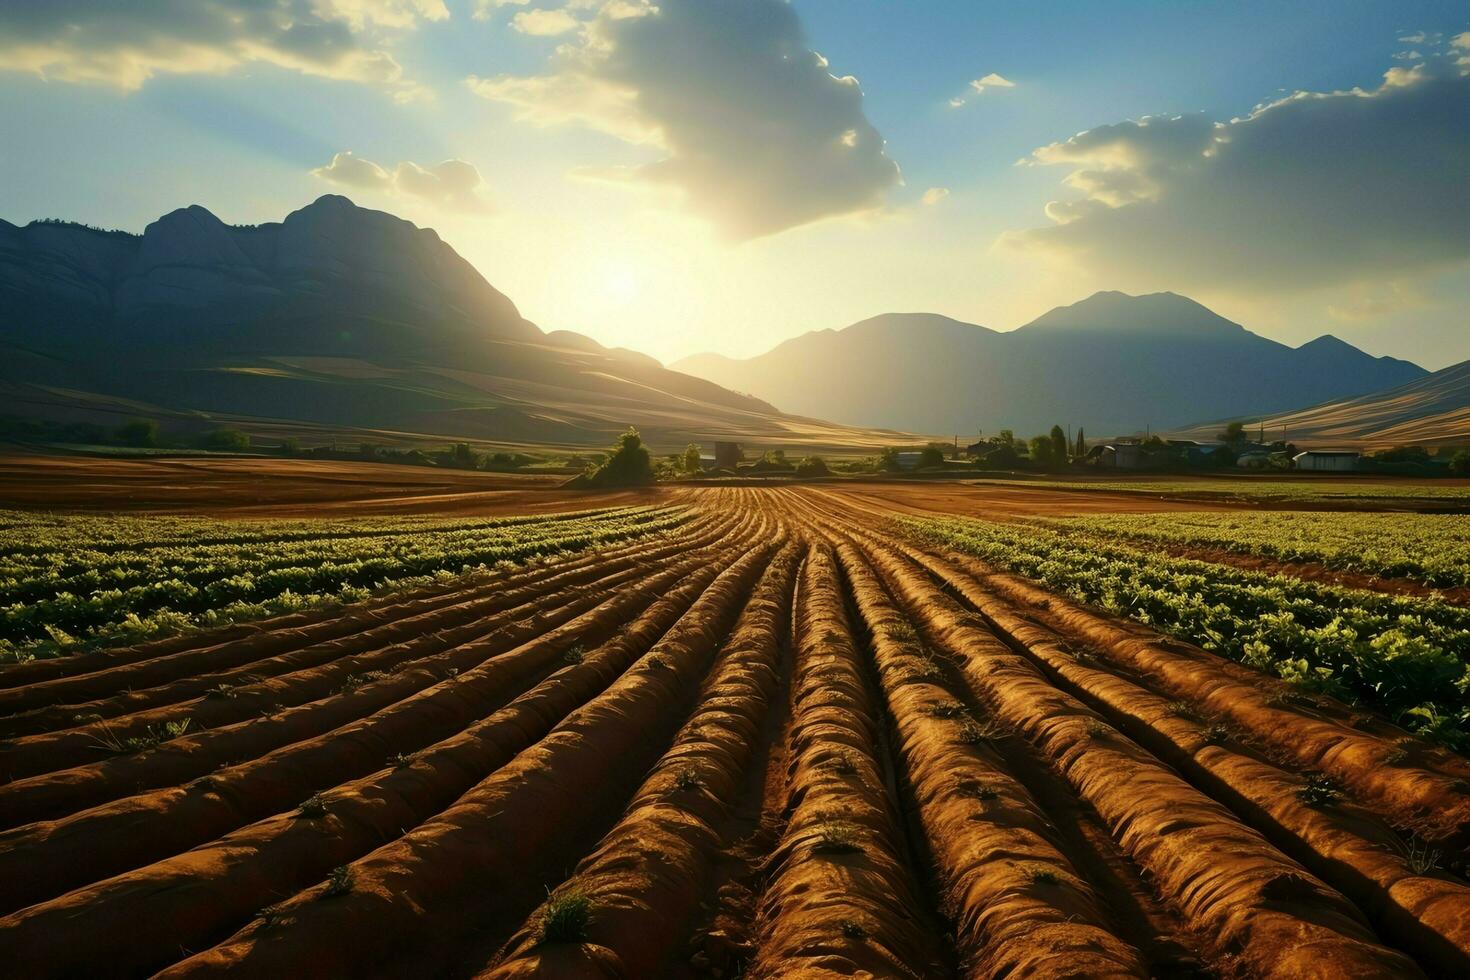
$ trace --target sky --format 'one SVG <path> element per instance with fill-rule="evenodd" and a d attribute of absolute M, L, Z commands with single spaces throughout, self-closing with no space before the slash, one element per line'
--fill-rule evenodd
<path fill-rule="evenodd" d="M 1470 14 L 1457 2 L 1351 0 L 989 3 L 949 0 L 56 0 L 0 6 L 0 217 L 19 223 L 51 216 L 137 232 L 169 210 L 200 203 L 231 224 L 274 221 L 329 192 L 434 228 L 543 329 L 571 329 L 669 361 L 705 350 L 748 357 L 807 330 L 835 328 L 879 313 L 929 311 L 1005 330 L 1101 289 L 1182 292 L 1261 334 L 1295 345 L 1329 332 L 1370 351 L 1438 368 L 1470 357 Z"/>

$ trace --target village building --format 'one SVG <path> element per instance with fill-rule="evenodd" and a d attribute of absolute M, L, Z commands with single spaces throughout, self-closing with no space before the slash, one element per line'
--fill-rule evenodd
<path fill-rule="evenodd" d="M 1301 470 L 1320 471 L 1348 472 L 1358 470 L 1361 457 L 1357 451 L 1310 450 L 1297 454 L 1293 459 L 1294 467 Z"/>

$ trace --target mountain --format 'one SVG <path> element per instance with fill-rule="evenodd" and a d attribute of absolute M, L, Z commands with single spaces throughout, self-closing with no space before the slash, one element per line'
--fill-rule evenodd
<path fill-rule="evenodd" d="M 931 314 L 885 314 L 842 329 L 807 333 L 746 361 L 702 353 L 670 366 L 780 405 L 787 410 L 856 424 L 890 426 L 918 432 L 963 433 L 1007 427 L 1029 435 L 1058 423 L 1081 425 L 1096 436 L 1186 425 L 1202 419 L 1282 411 L 1337 398 L 1356 396 L 1422 378 L 1427 372 L 1408 361 L 1373 357 L 1329 335 L 1295 349 L 1257 335 L 1192 301 L 1171 293 L 1136 296 L 1103 291 L 1074 305 L 1056 308 L 1015 331 L 1001 332 Z"/>
<path fill-rule="evenodd" d="M 766 402 L 663 367 L 654 359 L 566 331 L 544 333 L 433 231 L 330 194 L 274 223 L 231 227 L 197 204 L 165 215 L 137 235 L 51 221 L 18 226 L 0 220 L 0 395 L 0 414 L 106 423 L 141 414 L 203 426 L 224 420 L 277 432 L 285 422 L 377 437 L 427 435 L 524 444 L 601 445 L 632 423 L 654 444 L 674 446 L 720 438 L 828 447 L 879 444 L 893 435 L 785 415 Z"/>
<path fill-rule="evenodd" d="M 1291 441 L 1308 446 L 1374 449 L 1412 445 L 1470 445 L 1470 360 L 1445 368 L 1404 385 L 1360 397 L 1332 401 L 1297 411 L 1268 416 L 1264 420 L 1247 419 L 1252 427 L 1263 421 L 1268 434 L 1278 438 L 1283 431 Z M 1198 426 L 1186 434 L 1193 438 L 1219 431 L 1221 423 Z"/>

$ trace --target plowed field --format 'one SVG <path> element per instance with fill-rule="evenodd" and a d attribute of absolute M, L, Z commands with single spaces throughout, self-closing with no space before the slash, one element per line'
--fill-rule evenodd
<path fill-rule="evenodd" d="M 909 532 L 880 501 L 813 489 L 727 489 L 676 494 L 691 517 L 659 536 L 610 544 L 304 620 L 300 617 L 0 668 L 0 878 L 0 963 L 11 977 L 327 977 L 1398 977 L 1470 975 L 1470 761 L 1327 697 L 1298 698 L 1284 681 L 1096 609 Z"/>

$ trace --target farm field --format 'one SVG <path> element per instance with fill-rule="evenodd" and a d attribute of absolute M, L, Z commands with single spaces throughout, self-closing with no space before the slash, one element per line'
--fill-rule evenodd
<path fill-rule="evenodd" d="M 1470 482 L 1463 479 L 1426 480 L 1367 479 L 1331 476 L 1307 479 L 1271 475 L 1214 479 L 1197 477 L 1171 479 L 1122 477 L 1108 480 L 1079 480 L 1015 479 L 970 481 L 972 485 L 1024 487 L 1040 490 L 1134 494 L 1189 501 L 1219 501 L 1246 504 L 1338 506 L 1348 508 L 1379 504 L 1401 507 L 1419 504 L 1432 509 L 1470 507 Z"/>
<path fill-rule="evenodd" d="M 401 559 L 411 576 L 488 566 L 354 604 L 116 647 L 50 641 L 57 656 L 0 666 L 0 953 L 14 975 L 594 977 L 957 976 L 1462 976 L 1470 972 L 1470 761 L 1451 750 L 1464 709 L 1470 610 L 1432 597 L 1360 590 L 1172 556 L 1124 518 L 1090 512 L 1053 522 L 957 516 L 962 496 L 920 487 L 900 506 L 862 489 L 794 487 L 677 490 L 650 506 L 547 515 L 265 523 L 136 516 L 5 516 L 5 587 L 56 592 L 87 563 L 128 575 L 155 551 L 188 575 L 318 548 L 339 564 Z M 1463 561 L 1457 533 L 1409 536 L 1386 524 L 1372 533 L 1413 555 L 1422 540 Z M 1340 543 L 1301 524 L 1299 547 L 1326 564 Z M 189 617 L 241 600 L 205 585 Z M 1150 522 L 1190 535 L 1191 518 L 1164 513 Z M 378 570 L 339 582 L 368 589 Z"/>

